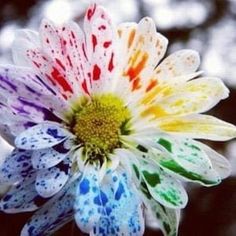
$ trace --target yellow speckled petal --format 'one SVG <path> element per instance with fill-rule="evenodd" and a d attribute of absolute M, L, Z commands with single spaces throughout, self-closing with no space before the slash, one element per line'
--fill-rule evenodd
<path fill-rule="evenodd" d="M 146 92 L 143 96 L 140 101 L 140 104 L 146 104 L 151 103 L 155 100 L 160 99 L 164 97 L 171 96 L 176 89 L 176 87 L 178 87 L 184 84 L 185 82 L 198 77 L 202 72 L 200 71 L 201 72 L 197 72 L 186 75 L 179 76 L 177 77 L 171 78 L 171 80 L 166 80 L 168 79 L 162 80 L 160 79 L 156 80 L 155 85 L 153 83 L 153 87 L 148 90 L 146 90 Z M 153 81 L 155 81 L 155 79 L 150 79 Z"/>
<path fill-rule="evenodd" d="M 211 116 L 205 115 L 198 114 L 181 117 L 176 117 L 174 116 L 161 119 L 157 121 L 157 126 L 162 130 L 166 132 L 171 133 L 185 137 L 205 139 L 219 141 L 223 141 L 231 139 L 236 137 L 236 127 L 233 125 Z"/>
<path fill-rule="evenodd" d="M 216 105 L 219 101 L 228 97 L 228 90 L 220 79 L 216 78 L 200 78 L 185 83 L 185 84 L 178 86 L 168 86 L 157 94 L 157 98 L 155 99 L 155 103 L 151 104 L 148 108 L 143 111 L 142 115 L 145 116 L 151 115 L 157 118 L 172 115 L 186 115 L 196 113 L 201 113 L 206 111 L 210 109 Z"/>

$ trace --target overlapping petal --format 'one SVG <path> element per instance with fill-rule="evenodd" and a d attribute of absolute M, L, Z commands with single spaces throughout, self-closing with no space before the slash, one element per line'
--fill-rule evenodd
<path fill-rule="evenodd" d="M 134 186 L 130 186 L 126 173 L 121 170 L 117 170 L 110 174 L 108 174 L 104 177 L 104 181 L 99 186 L 98 179 L 98 174 L 97 176 L 92 173 L 87 172 L 81 182 L 78 189 L 78 198 L 75 207 L 76 211 L 75 218 L 78 225 L 84 232 L 91 233 L 94 235 L 113 235 L 117 234 L 128 235 L 142 235 L 144 230 L 143 225 L 143 219 L 141 207 L 141 202 L 139 196 L 135 193 Z M 125 210 L 127 214 L 123 214 Z"/>
<path fill-rule="evenodd" d="M 27 176 L 23 181 L 11 187 L 11 188 L 3 198 L 1 199 L 0 204 L 0 210 L 1 210 L 8 213 L 14 213 L 21 212 L 34 211 L 44 203 L 48 200 L 46 199 L 41 197 L 37 192 L 34 185 L 36 176 L 35 172 Z"/>
<path fill-rule="evenodd" d="M 96 4 L 91 4 L 85 14 L 83 31 L 75 22 L 69 22 L 59 26 L 48 20 L 43 20 L 38 33 L 27 30 L 19 31 L 13 46 L 13 58 L 16 66 L 0 66 L 0 132 L 16 147 L 0 168 L 0 181 L 15 184 L 0 202 L 0 210 L 11 213 L 35 210 L 43 204 L 42 208 L 32 217 L 22 230 L 21 236 L 51 234 L 73 218 L 82 231 L 91 235 L 144 235 L 144 220 L 143 215 L 145 207 L 149 208 L 159 222 L 164 234 L 169 236 L 178 235 L 179 209 L 186 207 L 187 195 L 180 180 L 192 181 L 207 186 L 215 185 L 230 174 L 230 164 L 221 155 L 205 145 L 192 139 L 228 140 L 236 136 L 235 126 L 208 115 L 198 114 L 205 112 L 227 97 L 229 92 L 220 79 L 208 77 L 197 78 L 202 72 L 197 72 L 200 62 L 199 54 L 192 50 L 181 50 L 162 60 L 166 50 L 168 42 L 166 38 L 157 32 L 154 22 L 148 16 L 137 23 L 127 23 L 114 27 L 107 11 Z M 114 106 L 121 101 L 122 106 L 129 115 L 115 132 L 114 138 L 111 125 L 105 132 L 109 137 L 104 141 L 115 140 L 107 151 L 102 149 L 104 139 L 100 148 L 99 137 L 93 137 L 92 132 L 88 132 L 90 123 L 95 123 L 99 129 L 102 124 L 96 114 L 87 114 L 89 105 L 97 103 L 96 96 L 109 94 L 111 100 L 115 97 Z M 84 115 L 81 119 L 85 119 L 85 135 L 80 133 L 80 115 L 83 110 Z"/>
<path fill-rule="evenodd" d="M 71 151 L 72 146 L 68 144 L 67 140 L 64 141 L 52 147 L 43 149 L 35 150 L 32 154 L 32 164 L 35 169 L 43 169 L 52 167 L 56 165 L 66 158 L 69 154 Z"/>
<path fill-rule="evenodd" d="M 73 219 L 73 206 L 75 198 L 75 189 L 79 180 L 78 178 L 69 184 L 53 198 L 43 205 L 43 207 L 34 214 L 30 220 L 26 223 L 21 232 L 21 236 L 27 236 L 47 234 L 51 234 L 61 227 L 65 224 Z"/>
<path fill-rule="evenodd" d="M 0 182 L 3 183 L 3 182 L 13 184 L 17 182 L 20 182 L 31 173 L 35 172 L 33 169 L 31 161 L 32 151 L 27 151 L 18 149 L 14 149 L 11 153 L 11 154 L 6 157 L 3 163 L 0 168 Z"/>
<path fill-rule="evenodd" d="M 165 148 L 168 154 L 157 154 L 153 153 L 152 158 L 162 167 L 174 174 L 178 175 L 186 180 L 197 182 L 207 186 L 215 185 L 220 183 L 221 179 L 217 171 L 217 169 L 213 168 L 211 161 L 207 154 L 197 142 L 193 140 L 184 138 L 185 139 L 176 138 L 169 136 L 164 136 L 164 135 L 157 138 L 157 142 Z"/>

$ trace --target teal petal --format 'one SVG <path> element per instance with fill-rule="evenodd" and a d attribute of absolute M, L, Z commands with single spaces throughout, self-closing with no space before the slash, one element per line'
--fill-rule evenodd
<path fill-rule="evenodd" d="M 145 185 L 141 185 L 141 189 L 143 193 L 143 196 L 146 207 L 150 209 L 153 215 L 159 224 L 160 228 L 165 236 L 177 236 L 178 232 L 179 221 L 180 215 L 180 211 L 181 210 L 168 208 L 162 205 L 153 199 Z"/>
<path fill-rule="evenodd" d="M 186 192 L 180 182 L 176 180 L 170 175 L 166 173 L 157 165 L 155 163 L 149 162 L 145 160 L 140 165 L 140 172 L 145 183 L 152 197 L 157 201 L 163 205 L 170 208 L 174 208 L 176 209 L 183 208 L 186 206 L 188 197 L 187 196 Z"/>

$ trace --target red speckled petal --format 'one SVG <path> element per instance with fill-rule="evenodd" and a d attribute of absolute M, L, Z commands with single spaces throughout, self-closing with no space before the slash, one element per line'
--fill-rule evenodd
<path fill-rule="evenodd" d="M 84 22 L 84 29 L 86 33 L 87 51 L 89 60 L 91 64 L 90 71 L 91 83 L 92 91 L 95 92 L 101 91 L 105 91 L 111 87 L 111 81 L 113 78 L 114 71 L 115 69 L 116 57 L 114 41 L 115 37 L 115 32 L 111 22 L 111 20 L 106 11 L 101 7 L 93 3 L 87 11 Z"/>
<path fill-rule="evenodd" d="M 70 22 L 63 25 L 61 31 L 62 31 L 63 43 L 66 51 L 64 56 L 64 60 L 66 64 L 67 74 L 68 79 L 70 80 L 77 93 L 80 91 L 89 95 L 90 91 L 90 63 L 88 60 L 86 49 L 85 37 L 83 32 L 75 22 Z"/>

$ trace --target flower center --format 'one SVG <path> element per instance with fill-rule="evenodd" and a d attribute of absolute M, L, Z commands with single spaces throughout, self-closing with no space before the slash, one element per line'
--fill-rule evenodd
<path fill-rule="evenodd" d="M 78 141 L 84 145 L 88 152 L 96 152 L 97 154 L 102 153 L 102 155 L 109 153 L 114 149 L 121 146 L 119 136 L 123 134 L 127 134 L 128 130 L 127 124 L 130 118 L 130 114 L 129 110 L 125 106 L 122 100 L 115 96 L 110 94 L 106 94 L 104 95 L 94 96 L 89 100 L 85 98 L 83 103 L 80 107 L 74 114 L 74 124 L 72 128 L 73 133 L 77 136 Z"/>

